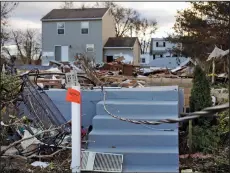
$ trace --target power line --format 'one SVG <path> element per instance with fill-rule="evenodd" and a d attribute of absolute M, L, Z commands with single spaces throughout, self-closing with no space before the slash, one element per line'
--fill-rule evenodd
<path fill-rule="evenodd" d="M 198 118 L 205 116 L 212 116 L 217 113 L 219 113 L 227 109 L 229 109 L 229 102 L 225 104 L 220 105 L 206 108 L 200 111 L 195 112 L 188 114 L 185 114 L 188 115 L 188 116 L 180 118 L 174 119 L 163 119 L 155 121 L 141 120 L 137 120 L 124 118 L 113 114 L 110 112 L 108 110 L 106 106 L 106 92 L 107 91 L 103 90 L 102 91 L 104 95 L 104 102 L 103 107 L 104 105 L 104 110 L 111 116 L 116 119 L 123 121 L 129 122 L 135 124 L 155 125 L 159 125 L 165 123 L 176 123 L 190 120 Z M 180 115 L 185 115 L 184 113 Z"/>

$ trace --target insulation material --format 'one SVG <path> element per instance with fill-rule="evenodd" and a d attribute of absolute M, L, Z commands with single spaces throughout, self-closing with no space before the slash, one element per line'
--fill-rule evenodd
<path fill-rule="evenodd" d="M 36 167 L 40 166 L 38 167 L 45 168 L 49 166 L 49 163 L 46 162 L 36 161 L 30 164 L 35 167 Z"/>
<path fill-rule="evenodd" d="M 50 72 L 54 72 L 61 73 L 61 69 L 60 71 L 56 66 L 55 68 L 51 67 L 51 68 L 45 71 Z"/>
<path fill-rule="evenodd" d="M 36 138 L 34 137 L 32 138 L 21 142 L 21 145 L 23 149 L 27 149 L 30 145 L 42 143 Z M 24 130 L 24 134 L 23 139 L 33 136 L 26 130 Z"/>
<path fill-rule="evenodd" d="M 71 67 L 78 73 L 84 73 L 84 71 L 73 64 L 71 64 Z"/>
<path fill-rule="evenodd" d="M 216 45 L 213 51 L 212 51 L 207 60 L 208 61 L 209 61 L 213 58 L 220 58 L 228 54 L 229 52 L 229 50 L 223 51 L 225 50 L 219 49 Z"/>

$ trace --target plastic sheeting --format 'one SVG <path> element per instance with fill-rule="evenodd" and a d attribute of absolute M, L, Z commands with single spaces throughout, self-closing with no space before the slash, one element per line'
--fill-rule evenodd
<path fill-rule="evenodd" d="M 212 58 L 220 58 L 228 54 L 229 54 L 229 49 L 224 51 L 224 50 L 221 49 L 216 46 L 215 47 L 213 51 L 212 51 L 207 60 L 208 61 L 212 60 Z"/>
<path fill-rule="evenodd" d="M 29 147 L 29 146 L 33 144 L 37 144 L 41 143 L 37 138 L 33 137 L 33 138 L 23 141 L 21 143 L 22 148 L 25 149 Z M 23 139 L 26 138 L 33 136 L 26 130 L 24 130 L 24 134 Z"/>

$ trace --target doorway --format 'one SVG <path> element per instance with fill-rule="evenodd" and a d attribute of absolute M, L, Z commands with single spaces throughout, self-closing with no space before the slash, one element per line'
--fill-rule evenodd
<path fill-rule="evenodd" d="M 55 46 L 55 60 L 60 62 L 60 61 L 64 62 L 69 61 L 69 56 L 68 55 L 69 51 L 69 47 L 67 46 Z"/>
<path fill-rule="evenodd" d="M 61 46 L 61 61 L 64 62 L 68 62 L 69 60 L 69 55 L 68 57 L 69 50 L 69 46 Z"/>
<path fill-rule="evenodd" d="M 61 61 L 61 46 L 55 46 L 55 60 L 57 61 Z"/>

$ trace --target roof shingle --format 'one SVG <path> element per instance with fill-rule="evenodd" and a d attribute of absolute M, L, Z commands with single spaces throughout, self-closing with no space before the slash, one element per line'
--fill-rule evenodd
<path fill-rule="evenodd" d="M 104 47 L 133 47 L 135 43 L 135 41 L 139 38 L 135 37 L 110 37 L 106 43 Z"/>
<path fill-rule="evenodd" d="M 87 8 L 83 9 L 54 9 L 44 16 L 41 20 L 45 20 L 60 19 L 79 19 L 77 18 L 81 19 L 98 18 L 102 18 L 105 13 L 107 12 L 108 8 Z"/>

